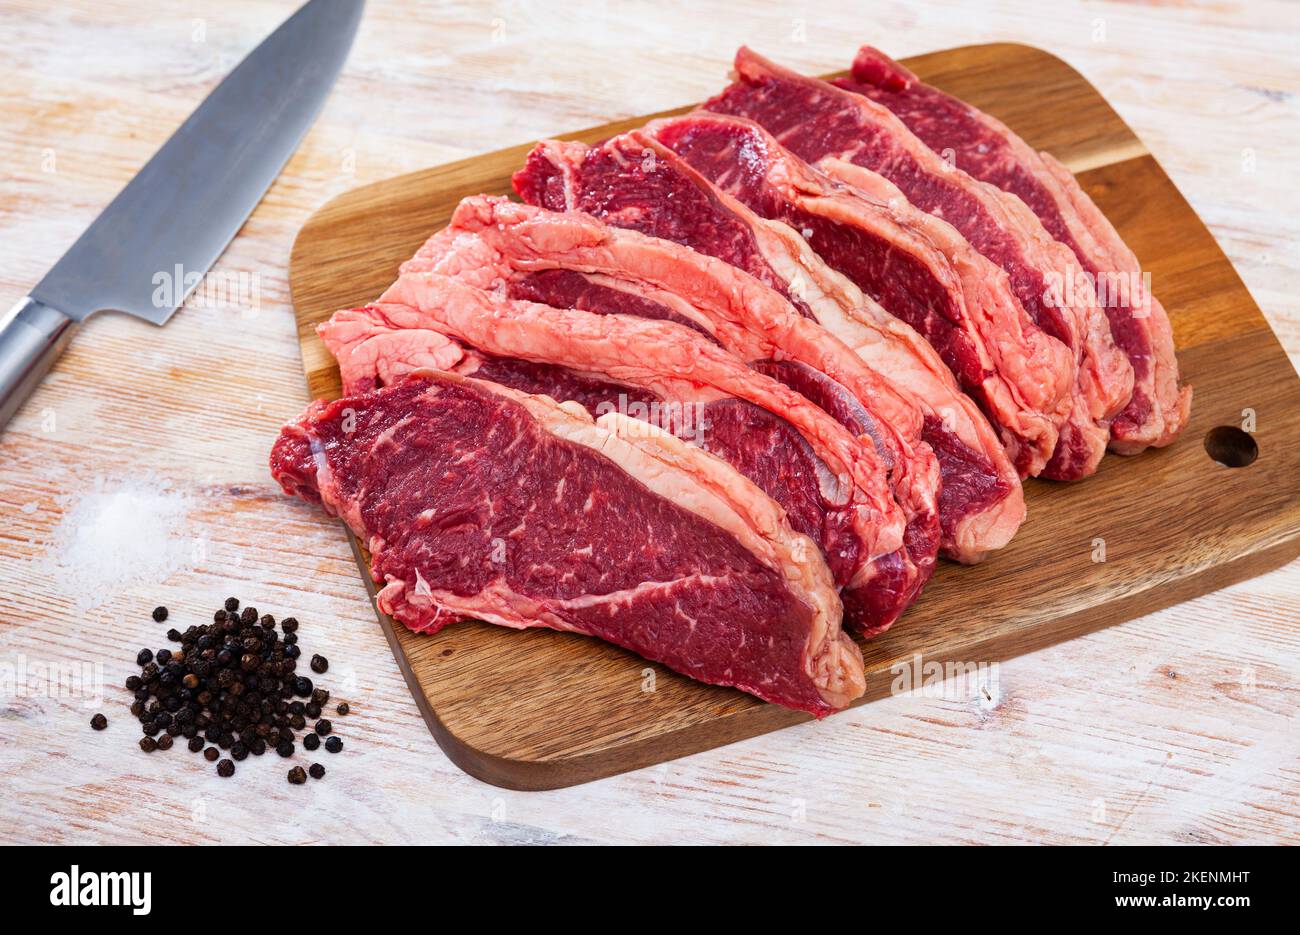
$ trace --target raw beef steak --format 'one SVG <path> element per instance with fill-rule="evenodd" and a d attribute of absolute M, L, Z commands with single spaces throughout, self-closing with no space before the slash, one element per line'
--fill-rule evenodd
<path fill-rule="evenodd" d="M 1067 481 L 1093 473 L 1105 451 L 1111 417 L 1127 404 L 1132 387 L 1132 370 L 1125 355 L 1115 346 L 1107 320 L 1087 283 L 1078 280 L 1079 264 L 1071 252 L 1051 237 L 1030 210 L 1017 200 L 952 166 L 917 138 L 888 110 L 860 96 L 778 66 L 744 47 L 735 58 L 736 82 L 702 107 L 707 110 L 755 119 L 795 154 L 839 176 L 844 168 L 829 159 L 852 164 L 889 180 L 886 192 L 898 191 L 916 207 L 950 222 L 980 253 L 1007 272 L 1012 292 L 1040 328 L 1073 350 L 1077 365 L 1075 396 L 1054 457 L 1042 474 Z M 856 172 L 846 178 L 857 186 L 866 173 Z"/>
<path fill-rule="evenodd" d="M 1019 478 L 994 432 L 933 349 L 915 330 L 885 311 L 847 278 L 826 265 L 799 235 L 784 223 L 763 218 L 710 182 L 652 137 L 637 130 L 592 147 L 576 142 L 542 141 L 514 177 L 515 190 L 528 202 L 557 211 L 582 210 L 611 224 L 672 241 L 740 268 L 782 294 L 850 348 L 921 415 L 920 436 L 938 458 L 942 479 L 939 501 L 943 554 L 960 561 L 975 561 L 1010 541 L 1025 515 Z M 915 445 L 915 416 L 888 405 L 874 409 Z M 638 301 L 630 293 L 624 302 Z"/>
<path fill-rule="evenodd" d="M 709 179 L 760 214 L 796 228 L 823 259 L 926 338 L 994 424 L 1018 469 L 1024 474 L 1039 474 L 1056 449 L 1058 429 L 1070 411 L 1076 364 L 1069 349 L 1037 327 L 1009 290 L 1006 275 L 973 249 L 952 226 L 911 206 L 903 197 L 880 201 L 811 167 L 784 148 L 759 125 L 745 119 L 703 112 L 652 123 L 645 130 Z"/>
<path fill-rule="evenodd" d="M 435 273 L 405 273 L 379 304 L 339 313 L 319 330 L 324 342 L 342 360 L 369 342 L 394 330 L 429 331 L 463 345 L 465 356 L 454 370 L 525 391 L 580 404 L 594 415 L 615 411 L 653 423 L 723 458 L 785 507 L 792 526 L 819 543 L 838 586 L 842 586 L 847 620 L 870 633 L 889 626 L 915 597 L 925 578 L 905 547 L 905 520 L 888 487 L 884 468 L 875 451 L 797 393 L 751 369 L 729 354 L 680 325 L 619 315 L 602 315 L 511 299 Z"/>
<path fill-rule="evenodd" d="M 465 617 L 517 628 L 540 626 L 597 636 L 704 682 L 738 687 L 763 699 L 822 716 L 863 694 L 861 653 L 840 628 L 840 613 L 828 570 L 806 538 L 792 531 L 776 504 L 720 461 L 647 426 L 640 434 L 621 431 L 617 414 L 598 420 L 492 383 L 423 370 L 393 388 L 311 405 L 300 419 L 284 428 L 271 454 L 272 473 L 286 490 L 341 517 L 369 548 L 380 608 L 416 631 L 433 631 Z"/>
<path fill-rule="evenodd" d="M 766 375 L 792 387 L 874 446 L 888 470 L 894 497 L 906 514 L 908 551 L 924 582 L 930 576 L 939 539 L 939 468 L 929 446 L 919 440 L 922 414 L 843 344 L 813 322 L 799 315 L 785 298 L 733 266 L 668 241 L 609 226 L 585 213 L 548 211 L 485 195 L 462 200 L 446 229 L 430 239 L 402 269 L 403 274 L 430 270 L 519 298 L 556 307 L 673 321 L 690 326 Z"/>
<path fill-rule="evenodd" d="M 1047 152 L 1037 152 L 1001 121 L 919 80 L 913 73 L 870 46 L 863 46 L 853 62 L 852 77 L 835 81 L 836 86 L 868 97 L 897 115 L 919 139 L 935 151 L 951 153 L 960 167 L 970 175 L 1019 197 L 1040 219 L 1048 233 L 1071 249 L 1094 283 L 1109 283 L 1096 291 L 1116 343 L 1127 356 L 1134 370 L 1134 385 L 1130 401 L 1111 423 L 1111 449 L 1126 455 L 1171 442 L 1186 421 L 1190 405 L 1191 389 L 1180 389 L 1171 325 L 1163 307 L 1145 286 L 1140 264 L 1118 233 L 1065 167 Z"/>

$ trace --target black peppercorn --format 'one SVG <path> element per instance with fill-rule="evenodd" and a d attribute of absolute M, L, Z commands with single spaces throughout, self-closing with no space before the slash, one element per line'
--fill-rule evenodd
<path fill-rule="evenodd" d="M 103 713 L 96 713 L 92 718 L 90 723 L 93 729 L 98 731 L 103 730 L 107 727 L 107 719 Z"/>
<path fill-rule="evenodd" d="M 287 777 L 289 784 L 305 784 L 307 776 L 305 770 L 300 766 L 295 766 L 288 771 Z"/>
<path fill-rule="evenodd" d="M 233 775 L 235 762 L 262 755 L 272 746 L 281 757 L 293 756 L 299 731 L 306 731 L 302 744 L 313 752 L 323 745 L 332 753 L 342 749 L 342 741 L 333 736 L 330 720 L 320 717 L 331 693 L 313 685 L 311 678 L 294 675 L 299 657 L 306 658 L 297 644 L 299 624 L 295 617 L 284 618 L 277 633 L 275 618 L 231 598 L 213 616 L 211 624 L 167 629 L 167 640 L 180 645 L 177 649 L 140 650 L 136 659 L 142 671 L 124 680 L 133 697 L 131 710 L 141 724 L 141 750 L 169 749 L 179 737 L 192 752 L 201 752 L 223 777 Z M 318 654 L 311 657 L 310 666 L 317 675 L 328 671 L 328 659 Z M 153 615 L 160 624 L 169 618 L 168 609 L 160 604 Z M 105 729 L 108 719 L 99 713 L 91 721 L 95 730 Z M 324 775 L 324 765 L 314 764 L 309 775 L 319 778 Z M 307 773 L 298 766 L 296 782 L 305 782 Z M 338 705 L 339 713 L 347 713 L 347 705 Z"/>
<path fill-rule="evenodd" d="M 313 763 L 309 768 L 309 772 L 312 778 L 321 779 L 325 774 L 325 767 L 319 763 Z"/>
<path fill-rule="evenodd" d="M 344 701 L 337 706 L 336 711 L 338 715 L 347 716 L 350 712 L 350 705 Z"/>

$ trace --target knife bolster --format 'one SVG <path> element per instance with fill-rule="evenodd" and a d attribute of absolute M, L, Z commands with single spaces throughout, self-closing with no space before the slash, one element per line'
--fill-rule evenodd
<path fill-rule="evenodd" d="M 0 321 L 0 432 L 7 425 L 10 419 L 43 378 L 66 346 L 75 330 L 75 322 L 63 313 L 28 296 L 16 303 Z"/>

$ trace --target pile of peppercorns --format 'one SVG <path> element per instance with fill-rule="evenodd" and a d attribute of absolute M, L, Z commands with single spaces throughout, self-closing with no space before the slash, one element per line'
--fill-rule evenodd
<path fill-rule="evenodd" d="M 125 679 L 126 688 L 135 693 L 131 711 L 143 725 L 142 751 L 169 750 L 177 737 L 186 739 L 189 750 L 217 762 L 216 771 L 222 778 L 234 775 L 236 762 L 274 749 L 282 758 L 294 755 L 297 732 L 306 730 L 309 718 L 315 722 L 301 742 L 311 752 L 323 746 L 330 754 L 339 752 L 344 745 L 322 713 L 331 693 L 315 686 L 309 677 L 294 674 L 301 651 L 298 646 L 298 621 L 291 616 L 280 622 L 278 634 L 273 616 L 260 615 L 253 606 L 241 608 L 238 599 L 231 597 L 216 611 L 211 624 L 190 627 L 183 633 L 173 628 L 166 635 L 180 650 L 142 648 L 136 660 L 142 671 Z M 313 763 L 308 771 L 297 765 L 287 773 L 290 784 L 303 784 L 308 773 L 317 780 L 326 773 L 323 764 Z M 319 675 L 328 671 L 328 659 L 315 654 L 309 665 Z M 108 724 L 102 713 L 92 717 L 91 726 L 100 731 Z M 157 607 L 152 618 L 161 623 L 169 617 L 167 607 Z M 336 707 L 338 715 L 346 715 L 350 709 L 346 702 Z"/>

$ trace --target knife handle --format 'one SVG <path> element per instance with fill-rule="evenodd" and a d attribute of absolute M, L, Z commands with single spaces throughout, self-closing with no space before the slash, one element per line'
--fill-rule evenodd
<path fill-rule="evenodd" d="M 12 417 L 50 369 L 73 335 L 76 323 L 63 313 L 28 296 L 19 301 L 0 322 L 0 432 L 4 429 Z"/>

